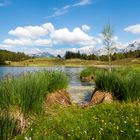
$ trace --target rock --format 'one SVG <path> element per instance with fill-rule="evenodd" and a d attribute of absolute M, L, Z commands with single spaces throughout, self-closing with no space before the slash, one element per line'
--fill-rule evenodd
<path fill-rule="evenodd" d="M 98 104 L 104 102 L 108 102 L 109 103 L 113 101 L 113 99 L 112 94 L 108 92 L 96 91 L 93 95 L 89 104 Z"/>

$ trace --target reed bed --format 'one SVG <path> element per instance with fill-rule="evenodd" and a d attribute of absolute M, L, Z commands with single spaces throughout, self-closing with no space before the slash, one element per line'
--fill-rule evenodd
<path fill-rule="evenodd" d="M 119 70 L 121 69 L 117 70 L 113 70 L 112 72 L 105 71 L 96 73 L 95 80 L 96 89 L 99 90 L 110 92 L 112 93 L 114 97 L 120 100 L 127 101 L 135 101 L 140 99 L 140 71 L 131 70 L 129 71 L 126 69 Z"/>
<path fill-rule="evenodd" d="M 1 80 L 0 83 L 0 109 L 3 113 L 7 112 L 11 112 L 9 111 L 11 110 L 16 113 L 12 116 L 16 116 L 17 111 L 20 117 L 22 113 L 25 119 L 26 118 L 27 118 L 32 115 L 32 116 L 44 113 L 45 109 L 44 110 L 44 105 L 46 98 L 47 94 L 59 90 L 67 88 L 68 80 L 66 76 L 63 72 L 59 71 L 44 71 L 46 70 L 32 73 L 27 73 L 19 77 L 14 77 L 8 78 L 5 80 Z M 6 115 L 0 115 L 0 139 L 2 140 L 11 139 L 15 134 L 14 130 L 15 122 L 17 121 L 16 117 L 12 118 L 10 114 L 11 113 L 7 113 L 10 115 L 5 114 Z"/>

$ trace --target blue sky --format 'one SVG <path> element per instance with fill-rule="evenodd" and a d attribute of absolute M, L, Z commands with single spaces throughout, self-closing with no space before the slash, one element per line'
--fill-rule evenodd
<path fill-rule="evenodd" d="M 114 30 L 115 40 L 122 46 L 131 42 L 134 40 L 139 40 L 140 36 L 140 20 L 139 16 L 140 12 L 140 0 L 0 0 L 0 49 L 7 49 L 13 51 L 23 51 L 26 53 L 35 53 L 43 51 L 47 51 L 54 54 L 63 54 L 67 50 L 86 52 L 95 48 L 101 47 L 101 41 L 100 34 L 102 30 L 104 25 L 109 22 L 113 26 Z"/>

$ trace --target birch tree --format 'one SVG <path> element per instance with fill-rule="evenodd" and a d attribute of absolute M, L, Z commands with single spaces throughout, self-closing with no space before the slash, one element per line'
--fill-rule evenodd
<path fill-rule="evenodd" d="M 111 62 L 112 64 L 111 55 L 112 53 L 115 48 L 114 45 L 115 44 L 114 41 L 114 32 L 112 26 L 110 24 L 106 24 L 103 29 L 102 34 L 102 38 L 103 36 L 102 41 L 103 41 L 103 45 L 107 51 L 108 59 L 109 71 L 111 71 L 111 64 L 112 66 Z"/>

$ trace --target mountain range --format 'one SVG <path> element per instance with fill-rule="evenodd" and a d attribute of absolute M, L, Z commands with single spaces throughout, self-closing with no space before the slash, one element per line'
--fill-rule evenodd
<path fill-rule="evenodd" d="M 38 58 L 54 58 L 55 56 L 47 52 L 41 52 L 34 54 L 30 54 L 30 56 Z"/>

